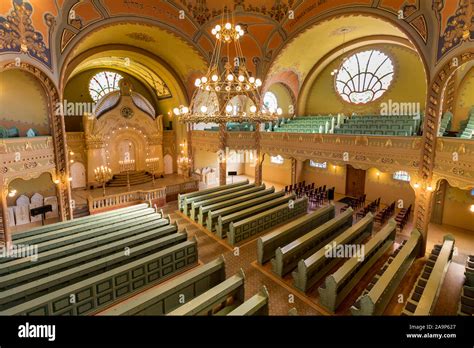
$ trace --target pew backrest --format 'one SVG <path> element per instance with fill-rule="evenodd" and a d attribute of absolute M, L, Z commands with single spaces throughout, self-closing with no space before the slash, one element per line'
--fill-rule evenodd
<path fill-rule="evenodd" d="M 242 268 L 237 274 L 229 278 L 195 298 L 167 314 L 171 316 L 182 316 L 186 315 L 191 316 L 206 314 L 211 313 L 215 306 L 225 302 L 230 296 L 235 297 L 235 300 L 242 303 L 244 299 L 244 285 L 245 277 Z"/>
<path fill-rule="evenodd" d="M 275 252 L 275 257 L 271 259 L 273 272 L 280 276 L 280 277 L 286 274 L 296 267 L 299 261 L 309 256 L 318 250 L 330 240 L 331 240 L 343 232 L 352 225 L 353 219 L 353 210 L 350 208 L 343 213 L 332 219 L 315 229 L 307 233 L 282 247 L 278 247 Z"/>
<path fill-rule="evenodd" d="M 433 309 L 436 304 L 446 272 L 452 258 L 455 241 L 453 236 L 449 235 L 446 235 L 440 252 L 428 280 L 422 295 L 415 311 L 413 315 L 431 315 Z"/>
<path fill-rule="evenodd" d="M 221 238 L 225 238 L 228 230 L 229 230 L 230 223 L 238 221 L 254 215 L 272 208 L 282 204 L 288 203 L 290 200 L 294 200 L 296 196 L 293 193 L 292 195 L 282 196 L 262 203 L 257 205 L 252 206 L 242 210 L 237 211 L 228 215 L 223 215 L 219 216 L 216 228 L 216 235 Z"/>
<path fill-rule="evenodd" d="M 257 234 L 263 232 L 268 229 L 286 222 L 295 217 L 307 213 L 308 205 L 308 197 L 303 197 L 303 198 L 296 200 L 291 208 L 288 202 L 244 219 L 236 222 L 231 222 L 229 226 L 229 230 L 227 233 L 227 240 L 230 245 L 234 245 L 252 237 Z"/>
<path fill-rule="evenodd" d="M 269 294 L 267 289 L 264 285 L 261 290 L 255 295 L 249 299 L 226 315 L 231 316 L 265 316 L 269 314 Z"/>
<path fill-rule="evenodd" d="M 84 280 L 54 291 L 16 306 L 0 312 L 0 315 L 86 315 L 104 308 L 125 297 L 139 292 L 146 286 L 157 284 L 195 265 L 198 260 L 197 240 L 194 238 L 171 247 L 146 256 L 108 271 L 88 278 Z"/>
<path fill-rule="evenodd" d="M 183 204 L 185 199 L 194 197 L 210 193 L 221 191 L 226 189 L 227 188 L 236 187 L 244 185 L 249 184 L 249 180 L 245 180 L 245 181 L 235 183 L 227 185 L 223 185 L 206 189 L 189 193 L 183 194 L 178 194 L 178 207 L 182 212 L 183 210 Z"/>
<path fill-rule="evenodd" d="M 335 217 L 335 206 L 331 204 L 308 214 L 303 216 L 278 228 L 271 232 L 257 239 L 257 259 L 260 264 L 262 264 L 274 257 L 276 248 L 281 247 L 300 237 L 311 230 L 316 228 Z"/>
<path fill-rule="evenodd" d="M 132 300 L 122 302 L 115 306 L 97 314 L 99 315 L 163 315 L 168 313 L 182 305 L 182 304 L 200 295 L 206 291 L 224 281 L 226 277 L 224 256 L 222 256 L 215 260 L 195 268 L 190 271 L 176 277 L 164 284 L 146 291 L 136 298 Z"/>

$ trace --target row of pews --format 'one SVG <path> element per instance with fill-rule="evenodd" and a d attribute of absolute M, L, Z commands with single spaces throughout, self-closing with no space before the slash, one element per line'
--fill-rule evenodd
<path fill-rule="evenodd" d="M 226 279 L 225 262 L 223 256 L 204 265 L 199 266 L 188 272 L 176 277 L 167 283 L 151 289 L 128 301 L 125 301 L 97 314 L 103 316 L 112 315 L 119 316 L 154 315 L 187 316 L 207 315 L 216 316 L 254 316 L 269 315 L 269 295 L 265 286 L 255 295 L 245 301 L 245 276 L 242 269 L 234 275 Z"/>
<path fill-rule="evenodd" d="M 462 288 L 460 301 L 459 306 L 458 315 L 474 315 L 474 255 L 469 255 L 466 261 L 465 270 L 465 280 Z"/>
<path fill-rule="evenodd" d="M 435 245 L 431 252 L 427 261 L 416 282 L 411 291 L 410 295 L 403 311 L 401 315 L 431 315 L 436 304 L 441 286 L 453 255 L 455 239 L 452 235 L 445 235 L 443 245 Z"/>
<path fill-rule="evenodd" d="M 398 222 L 391 218 L 376 234 L 373 230 L 375 216 L 370 212 L 353 224 L 353 209 L 349 208 L 335 217 L 335 207 L 330 205 L 292 221 L 259 238 L 257 244 L 258 263 L 263 266 L 269 261 L 273 273 L 283 278 L 290 274 L 293 280 L 293 284 L 299 291 L 308 292 L 318 285 L 319 303 L 330 312 L 336 312 L 342 302 L 351 294 L 362 279 L 376 263 L 386 261 L 349 310 L 354 315 L 379 315 L 383 314 L 403 279 L 419 253 L 421 242 L 421 234 L 417 229 L 413 230 L 408 240 L 403 242 L 393 251 Z M 431 313 L 432 304 L 436 303 L 436 295 L 442 284 L 442 277 L 450 259 L 449 254 L 453 251 L 454 239 L 447 235 L 441 258 L 430 257 L 425 267 L 426 271 L 419 275 L 425 280 L 432 279 L 429 284 L 423 283 L 430 289 L 416 299 L 422 306 L 410 312 L 419 315 Z M 340 249 L 352 252 L 340 256 L 335 253 Z M 412 295 L 406 304 L 409 308 L 415 299 Z M 363 251 L 362 256 L 356 253 L 357 248 Z M 430 271 L 434 269 L 433 278 L 428 276 Z M 426 311 L 420 309 L 429 306 L 430 310 Z"/>
<path fill-rule="evenodd" d="M 294 193 L 286 194 L 283 190 L 276 192 L 274 187 L 268 188 L 264 185 L 258 186 L 247 181 L 225 185 L 183 195 L 179 195 L 178 200 L 179 209 L 191 219 L 197 222 L 220 238 L 225 238 L 230 245 L 235 245 L 255 236 L 275 226 L 289 221 L 294 218 L 307 212 L 308 206 L 308 197 L 298 198 Z"/>
<path fill-rule="evenodd" d="M 0 315 L 84 315 L 91 314 L 146 288 L 168 279 L 198 264 L 198 253 L 196 239 L 189 240 L 186 231 L 179 231 L 176 223 L 170 223 L 170 219 L 146 204 L 141 204 L 104 213 L 49 225 L 13 235 L 13 243 L 16 248 L 29 245 L 37 246 L 37 253 L 34 257 L 10 258 L 3 258 L 0 263 Z"/>

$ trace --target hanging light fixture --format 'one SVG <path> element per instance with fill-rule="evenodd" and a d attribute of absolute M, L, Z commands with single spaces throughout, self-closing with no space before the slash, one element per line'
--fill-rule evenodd
<path fill-rule="evenodd" d="M 266 122 L 276 120 L 282 113 L 282 109 L 272 110 L 268 109 L 261 101 L 262 99 L 258 89 L 262 86 L 262 81 L 258 78 L 253 77 L 247 69 L 240 43 L 240 38 L 246 34 L 240 25 L 234 25 L 233 21 L 227 14 L 221 23 L 215 26 L 211 31 L 216 40 L 210 65 L 205 75 L 196 79 L 194 84 L 196 89 L 191 99 L 189 107 L 182 105 L 173 109 L 173 113 L 184 123 L 202 123 L 253 122 Z M 247 97 L 247 102 L 250 106 L 246 108 L 240 107 L 235 107 L 235 96 L 243 100 Z"/>

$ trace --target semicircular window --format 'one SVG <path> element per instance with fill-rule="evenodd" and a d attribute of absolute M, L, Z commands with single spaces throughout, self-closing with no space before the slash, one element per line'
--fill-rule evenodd
<path fill-rule="evenodd" d="M 119 90 L 119 81 L 123 78 L 120 74 L 113 72 L 107 71 L 103 71 L 98 73 L 92 77 L 89 83 L 89 92 L 92 99 L 96 102 L 104 96 L 109 93 L 114 91 Z"/>
<path fill-rule="evenodd" d="M 354 54 L 345 60 L 337 73 L 335 82 L 337 91 L 344 101 L 354 104 L 365 104 L 373 101 L 381 97 L 389 87 L 393 79 L 394 71 L 394 67 L 390 58 L 385 54 L 376 50 L 369 50 Z"/>
<path fill-rule="evenodd" d="M 276 110 L 278 107 L 278 103 L 276 95 L 272 92 L 266 92 L 264 95 L 263 99 L 263 103 L 267 109 L 272 110 Z"/>

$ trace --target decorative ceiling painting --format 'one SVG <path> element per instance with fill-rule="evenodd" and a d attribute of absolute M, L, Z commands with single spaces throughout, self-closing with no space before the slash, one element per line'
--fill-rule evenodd
<path fill-rule="evenodd" d="M 474 41 L 474 2 L 469 0 L 446 0 L 439 5 L 442 8 L 440 12 L 441 18 L 441 35 L 438 44 L 438 60 L 447 53 L 464 42 L 469 41 Z"/>
<path fill-rule="evenodd" d="M 344 17 L 348 9 L 355 9 L 362 14 L 368 14 L 376 18 L 396 22 L 401 11 L 404 17 L 399 27 L 404 27 L 404 32 L 424 56 L 434 53 L 437 62 L 447 53 L 458 47 L 462 42 L 474 40 L 474 3 L 470 0 L 434 0 L 428 4 L 419 0 L 316 0 L 312 1 L 292 0 L 170 0 L 164 1 L 148 0 L 0 0 L 0 55 L 5 53 L 26 54 L 51 69 L 55 65 L 60 70 L 78 44 L 91 33 L 113 24 L 121 23 L 125 16 L 129 21 L 155 26 L 167 31 L 193 48 L 205 59 L 210 59 L 209 54 L 212 50 L 212 41 L 210 37 L 210 28 L 221 20 L 223 11 L 231 11 L 235 17 L 235 21 L 245 27 L 246 35 L 242 41 L 251 61 L 249 68 L 256 74 L 274 73 L 280 59 L 280 54 L 285 53 L 295 39 L 332 16 Z M 126 39 L 133 39 L 142 46 L 164 44 L 155 37 L 143 34 L 141 30 L 134 30 L 127 33 Z M 428 33 L 438 26 L 440 31 L 439 40 L 429 40 Z M 304 78 L 304 67 L 293 67 L 292 71 L 298 75 L 299 79 Z M 189 79 L 190 74 L 181 72 L 184 81 Z M 429 15 L 427 11 L 436 11 L 435 16 Z M 175 61 L 167 61 L 171 65 L 175 65 Z"/>
<path fill-rule="evenodd" d="M 51 13 L 42 11 L 39 7 L 36 11 L 31 4 L 22 0 L 12 0 L 11 9 L 6 11 L 5 16 L 0 16 L 0 53 L 5 52 L 16 52 L 20 54 L 26 54 L 40 61 L 50 68 L 52 67 L 52 62 L 50 46 L 50 33 L 56 22 L 55 16 Z M 45 4 L 51 1 L 44 1 L 43 5 L 50 5 L 43 8 L 56 8 L 51 4 Z M 39 32 L 37 28 L 42 28 L 43 30 Z"/>

